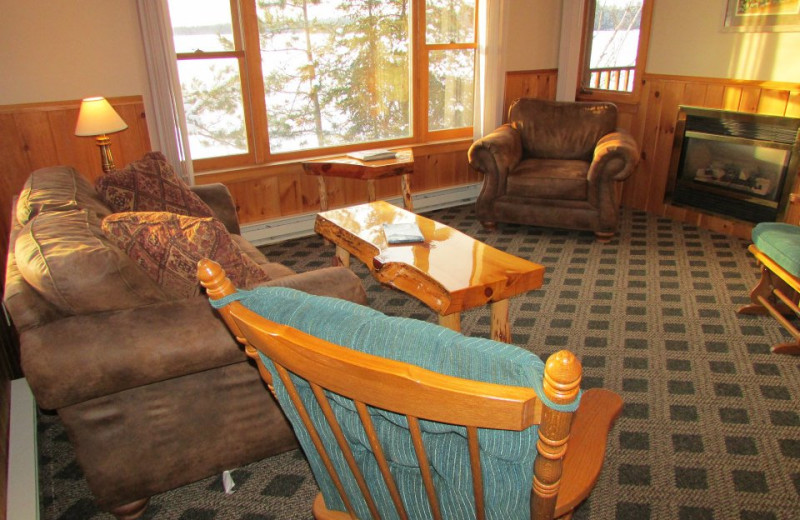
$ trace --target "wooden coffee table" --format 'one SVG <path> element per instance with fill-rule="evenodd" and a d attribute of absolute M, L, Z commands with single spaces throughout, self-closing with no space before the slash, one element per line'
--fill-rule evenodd
<path fill-rule="evenodd" d="M 336 245 L 335 263 L 349 267 L 351 254 L 365 264 L 377 280 L 417 298 L 439 314 L 439 324 L 460 332 L 460 312 L 489 303 L 491 306 L 491 338 L 507 342 L 511 339 L 508 315 L 508 298 L 541 287 L 545 270 L 543 266 L 498 250 L 445 225 L 402 209 L 383 201 L 370 203 L 318 213 L 315 224 L 315 231 Z M 425 238 L 423 243 L 397 245 L 388 245 L 383 232 L 383 223 L 414 222 L 418 224 Z"/>

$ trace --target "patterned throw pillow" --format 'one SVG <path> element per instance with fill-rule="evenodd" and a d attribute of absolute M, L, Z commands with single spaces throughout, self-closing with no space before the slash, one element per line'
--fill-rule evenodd
<path fill-rule="evenodd" d="M 131 162 L 123 169 L 106 174 L 96 180 L 95 187 L 99 195 L 113 212 L 136 211 L 166 211 L 190 216 L 205 217 L 214 216 L 212 211 L 176 174 L 161 152 L 148 152 L 140 160 Z"/>
<path fill-rule="evenodd" d="M 167 212 L 126 212 L 112 214 L 103 219 L 102 229 L 109 240 L 120 248 L 169 294 L 178 297 L 189 297 L 199 294 L 200 288 L 196 275 L 197 263 L 201 258 L 209 258 L 219 263 L 236 287 L 247 288 L 270 279 L 268 275 L 234 243 L 222 223 L 215 219 L 191 217 Z"/>

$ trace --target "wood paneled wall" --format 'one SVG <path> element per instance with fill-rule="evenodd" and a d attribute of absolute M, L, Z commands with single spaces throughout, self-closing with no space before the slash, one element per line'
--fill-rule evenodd
<path fill-rule="evenodd" d="M 81 100 L 61 102 L 6 106 L 0 106 L 0 250 L 4 260 L 7 252 L 7 239 L 10 228 L 11 205 L 13 197 L 18 193 L 29 174 L 39 168 L 58 165 L 71 165 L 92 180 L 103 174 L 98 148 L 93 137 L 76 137 L 74 131 Z M 141 96 L 109 99 L 109 101 L 130 127 L 124 131 L 111 135 L 112 153 L 117 167 L 138 158 L 150 148 L 143 103 Z M 4 280 L 4 262 L 0 280 Z"/>
<path fill-rule="evenodd" d="M 507 119 L 509 106 L 516 98 L 528 97 L 551 100 L 555 100 L 556 96 L 557 79 L 558 71 L 555 69 L 547 69 L 545 70 L 515 71 L 507 72 L 505 79 L 503 120 Z"/>
<path fill-rule="evenodd" d="M 637 170 L 625 184 L 620 198 L 625 206 L 677 219 L 714 230 L 747 238 L 752 225 L 665 204 L 664 199 L 678 108 L 679 104 L 800 117 L 800 85 L 670 76 L 646 75 L 640 105 L 620 105 L 620 126 L 631 131 L 642 147 L 642 159 Z M 12 198 L 19 190 L 28 174 L 36 168 L 61 164 L 73 165 L 92 180 L 102 174 L 97 148 L 93 139 L 73 136 L 80 100 L 63 102 L 0 107 L 0 222 L 4 257 Z M 224 182 L 235 197 L 242 224 L 316 211 L 320 207 L 316 178 L 304 174 L 299 163 L 291 162 L 197 175 L 197 183 Z M 461 139 L 443 143 L 414 146 L 415 172 L 412 178 L 412 193 L 481 181 L 481 176 L 468 167 L 466 153 L 472 139 Z M 112 148 L 117 165 L 121 166 L 139 157 L 150 148 L 142 100 L 137 97 L 110 99 L 130 128 L 112 136 Z M 521 97 L 555 98 L 557 70 L 510 71 L 505 77 L 504 114 L 514 99 Z M 332 208 L 366 201 L 365 183 L 344 179 L 331 179 L 328 183 L 329 200 Z M 389 178 L 377 182 L 378 197 L 397 196 L 400 192 L 399 178 Z M 800 215 L 790 212 L 786 220 L 800 221 Z"/>
<path fill-rule="evenodd" d="M 645 75 L 641 103 L 637 116 L 632 123 L 631 131 L 641 147 L 641 163 L 630 179 L 625 183 L 622 201 L 623 205 L 670 218 L 749 240 L 753 224 L 713 215 L 665 203 L 664 198 L 669 176 L 669 169 L 679 105 L 685 105 L 743 112 L 795 117 L 800 117 L 800 84 L 790 84 L 672 76 Z M 797 222 L 800 218 L 795 209 L 790 209 L 785 216 L 787 221 Z M 798 192 L 797 172 L 792 172 L 795 178 L 793 191 Z"/>

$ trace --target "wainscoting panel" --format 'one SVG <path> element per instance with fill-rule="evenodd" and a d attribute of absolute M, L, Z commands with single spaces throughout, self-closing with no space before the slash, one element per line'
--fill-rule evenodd
<path fill-rule="evenodd" d="M 20 190 L 25 180 L 32 171 L 39 168 L 58 165 L 71 165 L 92 180 L 103 174 L 98 148 L 93 137 L 76 137 L 74 131 L 81 100 L 55 102 L 0 106 L 0 234 L 0 253 L 5 260 L 7 252 L 7 239 L 9 231 L 12 199 Z M 141 96 L 109 98 L 111 104 L 128 125 L 128 129 L 111 135 L 111 148 L 115 163 L 119 167 L 142 156 L 150 147 L 143 102 Z M 5 272 L 1 269 L 0 281 L 4 280 Z"/>
<path fill-rule="evenodd" d="M 557 77 L 558 73 L 557 69 L 548 69 L 544 70 L 516 71 L 506 72 L 504 98 L 504 121 L 506 120 L 510 105 L 515 99 L 523 97 L 530 97 L 542 99 L 555 100 L 556 96 Z"/>
<path fill-rule="evenodd" d="M 635 139 L 640 143 L 642 154 L 639 167 L 624 185 L 622 200 L 624 206 L 643 210 L 654 214 L 666 216 L 711 230 L 749 239 L 753 224 L 671 205 L 664 202 L 664 196 L 667 184 L 679 104 L 752 113 L 758 113 L 794 117 L 800 117 L 800 84 L 785 84 L 717 79 L 654 75 L 645 75 L 641 105 L 632 124 Z M 800 210 L 791 207 L 786 216 L 787 221 L 796 222 L 800 221 Z M 795 181 L 793 192 L 800 190 L 800 185 Z"/>

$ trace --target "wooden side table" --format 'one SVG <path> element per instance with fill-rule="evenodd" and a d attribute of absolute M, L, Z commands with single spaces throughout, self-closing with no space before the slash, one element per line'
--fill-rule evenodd
<path fill-rule="evenodd" d="M 329 207 L 325 177 L 336 177 L 363 180 L 367 181 L 367 195 L 369 203 L 375 201 L 375 180 L 400 175 L 402 196 L 405 209 L 413 212 L 413 206 L 410 191 L 410 175 L 414 170 L 414 156 L 411 148 L 395 149 L 396 157 L 392 159 L 369 161 L 362 161 L 344 155 L 330 158 L 302 162 L 305 173 L 317 176 L 320 195 L 320 203 L 321 211 L 327 211 Z"/>

